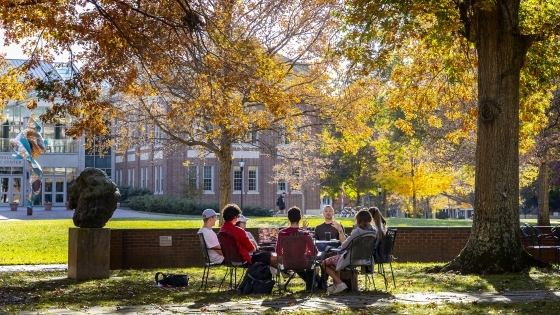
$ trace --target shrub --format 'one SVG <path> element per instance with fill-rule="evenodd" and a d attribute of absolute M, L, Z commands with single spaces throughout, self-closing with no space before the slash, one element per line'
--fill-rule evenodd
<path fill-rule="evenodd" d="M 264 208 L 257 206 L 244 206 L 242 210 L 244 216 L 252 216 L 269 217 L 273 216 L 274 211 L 269 208 Z"/>
<path fill-rule="evenodd" d="M 121 203 L 125 203 L 130 198 L 138 196 L 153 195 L 153 192 L 151 191 L 147 188 L 134 187 L 132 186 L 124 185 L 122 186 L 118 186 L 119 191 L 121 195 L 120 201 Z"/>
<path fill-rule="evenodd" d="M 200 203 L 190 200 L 173 197 L 161 197 L 150 195 L 146 195 L 142 196 L 138 196 L 130 198 L 122 205 L 125 207 L 130 208 L 135 210 L 149 212 L 188 215 L 200 215 L 205 209 L 210 208 L 217 211 L 220 206 L 216 203 Z"/>
<path fill-rule="evenodd" d="M 121 205 L 124 207 L 140 211 L 158 213 L 189 215 L 200 215 L 204 210 L 209 208 L 218 211 L 219 207 L 219 203 L 201 203 L 191 200 L 174 197 L 162 197 L 151 195 L 144 195 L 129 198 Z M 252 216 L 269 217 L 273 215 L 273 210 L 256 206 L 245 206 L 243 209 L 243 214 L 247 216 Z"/>
<path fill-rule="evenodd" d="M 448 219 L 449 217 L 448 213 L 445 211 L 440 211 L 436 214 L 436 218 L 439 219 Z"/>

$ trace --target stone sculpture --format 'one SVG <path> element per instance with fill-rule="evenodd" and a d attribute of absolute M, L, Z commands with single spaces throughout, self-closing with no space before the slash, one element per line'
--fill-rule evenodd
<path fill-rule="evenodd" d="M 90 167 L 83 170 L 77 178 L 75 183 L 70 187 L 68 192 L 70 209 L 75 209 L 73 220 L 75 226 L 82 228 L 100 228 L 104 227 L 113 214 L 117 207 L 117 203 L 120 197 L 120 193 L 115 183 L 102 170 Z"/>

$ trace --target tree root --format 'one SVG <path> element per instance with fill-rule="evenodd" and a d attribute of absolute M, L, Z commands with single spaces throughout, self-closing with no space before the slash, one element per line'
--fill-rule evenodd
<path fill-rule="evenodd" d="M 530 267 L 535 267 L 545 269 L 552 269 L 553 267 L 550 263 L 537 259 L 524 250 L 521 253 L 521 257 L 518 259 L 516 264 L 512 264 L 508 266 L 510 268 L 504 268 L 491 262 L 491 264 L 477 261 L 476 259 L 466 259 L 462 256 L 463 252 L 453 260 L 444 265 L 439 265 L 429 268 L 424 268 L 424 271 L 428 273 L 432 273 L 457 272 L 463 274 L 499 274 L 525 271 L 530 269 Z"/>

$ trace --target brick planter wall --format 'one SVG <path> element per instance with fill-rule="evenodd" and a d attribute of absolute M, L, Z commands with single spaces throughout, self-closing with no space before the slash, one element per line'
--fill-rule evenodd
<path fill-rule="evenodd" d="M 197 234 L 198 229 L 111 229 L 111 256 L 110 269 L 117 269 L 180 268 L 185 267 L 202 266 L 204 262 Z M 449 261 L 457 256 L 466 243 L 470 234 L 470 227 L 399 227 L 394 249 L 394 255 L 399 262 L 444 262 Z M 543 251 L 543 259 L 551 262 L 555 261 L 554 250 Z M 160 236 L 171 236 L 171 246 L 160 246 Z M 256 228 L 249 228 L 248 231 L 257 237 L 258 233 Z M 550 233 L 550 227 L 539 227 L 545 233 Z M 218 233 L 218 228 L 213 230 Z M 352 229 L 347 229 L 348 233 Z"/>

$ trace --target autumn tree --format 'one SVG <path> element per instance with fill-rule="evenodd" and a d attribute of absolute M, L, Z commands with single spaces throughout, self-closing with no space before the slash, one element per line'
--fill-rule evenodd
<path fill-rule="evenodd" d="M 560 120 L 560 95 L 557 90 L 553 99 L 550 107 L 546 110 L 547 124 L 546 128 L 536 135 L 533 139 L 535 143 L 529 149 L 522 157 L 522 161 L 536 167 L 536 181 L 538 205 L 537 225 L 550 226 L 550 210 L 549 212 L 551 174 L 550 165 L 555 162 L 560 158 L 560 152 L 558 148 L 560 144 L 560 135 L 558 131 Z"/>
<path fill-rule="evenodd" d="M 279 162 L 273 166 L 272 182 L 274 183 L 282 181 L 287 183 L 293 192 L 299 192 L 302 196 L 302 209 L 305 214 L 307 207 L 305 198 L 310 190 L 320 190 L 319 180 L 325 171 L 326 159 L 320 155 L 321 142 L 320 137 L 313 136 L 319 132 L 310 130 L 311 128 L 307 122 L 306 127 L 296 129 L 297 132 L 287 144 L 279 145 L 277 153 L 279 158 Z"/>
<path fill-rule="evenodd" d="M 46 95 L 63 97 L 64 102 L 54 106 L 42 119 L 49 120 L 68 115 L 79 117 L 66 133 L 92 139 L 99 134 L 113 134 L 113 141 L 106 143 L 120 150 L 136 146 L 159 145 L 168 150 L 195 147 L 204 154 L 211 153 L 220 161 L 220 202 L 221 208 L 230 201 L 233 147 L 246 141 L 248 134 L 270 130 L 293 131 L 294 118 L 311 115 L 319 118 L 334 111 L 325 107 L 336 104 L 329 99 L 328 71 L 335 59 L 325 57 L 337 26 L 331 15 L 335 1 L 210 1 L 204 0 L 182 1 L 132 1 L 92 0 L 58 1 L 50 0 L 27 2 L 1 0 L 2 19 L 0 26 L 4 29 L 7 43 L 21 42 L 33 59 L 52 58 L 53 54 L 79 45 L 81 49 L 73 53 L 73 61 L 81 65 L 80 71 L 67 81 L 49 85 L 44 88 Z"/>
<path fill-rule="evenodd" d="M 451 61 L 458 55 L 475 50 L 475 62 L 462 65 L 468 68 L 476 65 L 477 97 L 477 133 L 475 187 L 475 217 L 470 238 L 461 253 L 443 269 L 467 272 L 501 272 L 518 271 L 537 263 L 523 248 L 518 234 L 519 218 L 518 212 L 519 198 L 519 147 L 520 117 L 531 119 L 532 104 L 526 103 L 520 106 L 520 98 L 536 93 L 551 90 L 552 80 L 558 74 L 558 61 L 554 59 L 558 48 L 557 34 L 560 30 L 559 1 L 548 2 L 504 0 L 494 1 L 476 0 L 454 1 L 372 1 L 350 0 L 343 14 L 347 27 L 347 38 L 341 47 L 349 58 L 354 61 L 356 69 L 366 74 L 376 67 L 384 67 L 394 60 L 391 53 L 412 41 L 427 45 L 436 45 Z M 466 49 L 461 50 L 453 49 L 458 42 Z M 439 108 L 444 109 L 451 104 L 438 104 Z M 451 66 L 449 70 L 460 68 Z"/>

